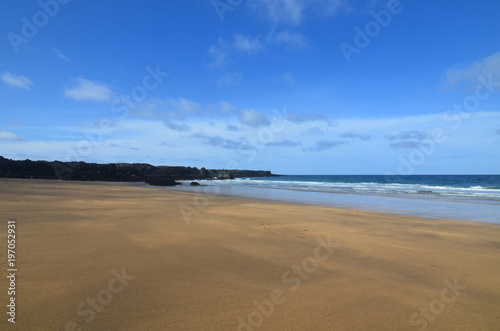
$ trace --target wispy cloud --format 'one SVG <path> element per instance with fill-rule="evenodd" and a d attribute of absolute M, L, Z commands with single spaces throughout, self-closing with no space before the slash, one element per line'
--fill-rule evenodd
<path fill-rule="evenodd" d="M 27 140 L 11 132 L 7 131 L 0 131 L 0 140 L 15 141 L 24 141 Z"/>
<path fill-rule="evenodd" d="M 346 141 L 338 140 L 331 140 L 329 141 L 323 140 L 317 142 L 314 147 L 306 148 L 302 150 L 305 151 L 322 151 L 326 150 L 343 145 L 347 144 L 347 142 Z"/>
<path fill-rule="evenodd" d="M 308 136 L 317 135 L 321 135 L 325 134 L 325 130 L 321 128 L 317 127 L 311 127 L 313 128 L 309 128 L 301 132 L 301 135 Z"/>
<path fill-rule="evenodd" d="M 315 1 L 318 5 L 316 7 L 320 14 L 327 16 L 336 15 L 340 11 L 353 9 L 349 6 L 352 1 L 346 0 L 317 0 Z M 382 3 L 386 6 L 387 1 L 372 0 L 372 1 L 368 3 L 368 6 L 374 7 L 378 3 Z"/>
<path fill-rule="evenodd" d="M 419 147 L 426 146 L 430 143 L 425 142 L 433 137 L 430 134 L 424 131 L 404 131 L 396 134 L 388 134 L 384 137 L 392 142 L 388 145 L 394 149 L 414 149 Z"/>
<path fill-rule="evenodd" d="M 341 9 L 345 8 L 348 4 L 348 0 L 255 0 L 249 3 L 250 8 L 260 16 L 263 20 L 275 25 L 287 25 L 298 26 L 303 22 L 306 11 L 314 12 L 322 16 L 329 16 L 334 15 Z"/>
<path fill-rule="evenodd" d="M 260 39 L 258 36 L 252 39 L 252 38 L 237 34 L 235 37 L 234 46 L 234 47 L 237 51 L 244 52 L 250 55 L 254 55 L 264 48 L 263 47 L 263 46 L 259 39 Z"/>
<path fill-rule="evenodd" d="M 203 114 L 204 110 L 202 105 L 194 101 L 180 97 L 176 99 L 170 99 L 166 101 L 159 99 L 154 99 L 148 102 L 144 102 L 138 107 L 130 111 L 130 116 L 139 119 L 145 119 L 151 121 L 158 121 L 163 122 L 168 129 L 179 132 L 187 132 L 191 131 L 192 127 L 184 123 L 188 118 L 195 117 Z"/>
<path fill-rule="evenodd" d="M 227 64 L 232 55 L 236 53 L 243 53 L 250 56 L 254 56 L 265 49 L 265 45 L 261 40 L 259 35 L 254 37 L 241 35 L 236 33 L 233 40 L 228 41 L 221 38 L 218 39 L 217 43 L 209 47 L 208 53 L 212 58 L 212 62 L 210 63 L 210 67 L 218 67 Z M 302 48 L 309 47 L 305 39 L 300 33 L 292 32 L 285 30 L 278 32 L 274 32 L 274 30 L 265 38 L 264 42 L 270 44 L 278 44 L 293 48 Z"/>
<path fill-rule="evenodd" d="M 445 73 L 445 77 L 448 84 L 452 87 L 456 87 L 462 83 L 476 83 L 479 76 L 481 76 L 485 78 L 492 74 L 494 78 L 495 77 L 500 78 L 500 51 L 485 58 L 481 59 L 477 61 L 471 65 L 458 68 L 451 68 Z"/>
<path fill-rule="evenodd" d="M 227 102 L 223 101 L 222 100 L 219 104 L 218 109 L 219 116 L 226 117 L 232 114 L 236 111 L 236 107 Z"/>
<path fill-rule="evenodd" d="M 205 134 L 200 133 L 196 133 L 191 136 L 195 138 L 201 139 L 204 144 L 211 146 L 217 147 L 221 147 L 227 149 L 237 149 L 242 147 L 242 141 L 233 140 L 224 138 L 218 135 L 214 136 L 209 136 Z"/>
<path fill-rule="evenodd" d="M 9 72 L 4 72 L 1 77 L 3 82 L 8 85 L 14 87 L 25 89 L 30 89 L 31 85 L 33 85 L 32 81 L 25 76 L 21 75 L 16 75 Z"/>
<path fill-rule="evenodd" d="M 61 59 L 65 60 L 66 61 L 70 61 L 68 57 L 63 54 L 62 52 L 57 49 L 52 47 L 51 49 L 55 54 L 55 55 Z"/>
<path fill-rule="evenodd" d="M 234 40 L 228 42 L 221 38 L 220 37 L 216 45 L 212 45 L 209 49 L 208 53 L 212 56 L 213 60 L 210 65 L 212 67 L 216 67 L 221 66 L 226 64 L 231 56 L 232 53 L 238 53 L 236 52 L 245 53 L 248 55 L 255 55 L 260 51 L 264 49 L 264 47 L 260 40 L 259 36 L 253 38 L 245 36 L 239 34 L 235 34 Z"/>
<path fill-rule="evenodd" d="M 398 142 L 390 143 L 390 147 L 394 149 L 415 149 L 419 147 L 429 146 L 430 145 L 423 142 L 415 141 L 402 141 Z"/>
<path fill-rule="evenodd" d="M 345 133 L 340 135 L 341 138 L 352 139 L 359 139 L 365 141 L 369 140 L 371 139 L 370 135 L 365 135 L 354 133 Z"/>
<path fill-rule="evenodd" d="M 66 88 L 64 95 L 69 98 L 71 98 L 78 101 L 87 100 L 105 102 L 110 101 L 113 93 L 104 83 L 90 81 L 82 77 L 76 79 L 76 86 L 70 88 Z"/>
<path fill-rule="evenodd" d="M 286 118 L 287 120 L 292 122 L 301 123 L 313 121 L 320 121 L 325 123 L 329 125 L 330 126 L 336 126 L 336 125 L 335 121 L 331 119 L 324 115 L 308 114 L 301 115 L 293 113 L 287 113 Z"/>
<path fill-rule="evenodd" d="M 227 63 L 229 57 L 231 52 L 231 48 L 230 44 L 225 41 L 221 38 L 219 38 L 217 44 L 210 47 L 208 53 L 212 56 L 213 60 L 210 66 L 213 67 L 221 66 Z"/>
<path fill-rule="evenodd" d="M 168 128 L 174 131 L 181 132 L 186 132 L 191 131 L 192 128 L 186 124 L 184 123 L 178 124 L 174 122 L 166 120 L 163 121 Z"/>
<path fill-rule="evenodd" d="M 203 110 L 202 106 L 198 103 L 192 100 L 190 100 L 183 98 L 179 98 L 177 99 L 170 99 L 168 103 L 169 106 L 175 111 L 182 114 L 187 115 L 196 115 L 201 114 Z"/>
<path fill-rule="evenodd" d="M 251 7 L 264 19 L 274 24 L 286 23 L 285 24 L 297 25 L 301 23 L 302 19 L 302 12 L 305 6 L 305 1 L 301 0 L 256 0 L 251 3 Z"/>
<path fill-rule="evenodd" d="M 278 44 L 283 45 L 294 48 L 305 48 L 309 46 L 307 42 L 302 34 L 296 32 L 292 32 L 288 30 L 284 30 L 279 32 L 272 31 L 266 38 L 266 42 Z"/>
<path fill-rule="evenodd" d="M 384 119 L 383 127 L 377 119 L 337 119 L 338 126 L 330 126 L 327 119 L 311 121 L 288 121 L 283 117 L 281 123 L 268 116 L 269 126 L 253 126 L 244 125 L 238 121 L 239 110 L 224 101 L 218 107 L 226 109 L 224 116 L 212 112 L 214 125 L 202 115 L 189 115 L 190 121 L 170 120 L 160 117 L 139 119 L 132 117 L 116 124 L 112 137 L 105 135 L 103 144 L 96 145 L 89 158 L 81 156 L 83 160 L 90 162 L 137 162 L 137 159 L 149 160 L 158 164 L 187 164 L 186 152 L 204 161 L 194 166 L 224 167 L 230 159 L 244 160 L 249 156 L 241 151 L 253 151 L 257 157 L 256 161 L 262 159 L 276 167 L 293 168 L 297 162 L 306 158 L 310 164 L 321 164 L 327 159 L 332 160 L 330 171 L 335 171 L 335 164 L 361 164 L 380 173 L 398 166 L 398 154 L 406 155 L 413 150 L 423 148 L 430 142 L 424 138 L 436 128 L 442 128 L 448 139 L 439 145 L 432 157 L 433 161 L 451 155 L 479 155 L 471 158 L 475 162 L 481 162 L 498 149 L 500 129 L 496 124 L 500 118 L 500 113 L 471 113 L 466 126 L 455 132 L 440 116 L 426 116 L 420 122 L 417 117 Z M 5 128 L 0 134 L 2 147 L 10 157 L 21 158 L 25 155 L 42 159 L 66 159 L 67 146 L 76 146 L 82 137 L 82 127 L 69 127 L 72 133 L 61 140 L 43 141 L 30 139 L 25 141 L 13 130 Z M 273 135 L 260 138 L 258 133 L 273 130 Z M 359 158 L 373 160 L 373 162 L 360 163 Z M 449 167 L 453 166 L 456 160 L 450 159 Z M 65 126 L 63 133 L 69 132 Z M 362 149 L 356 144 L 364 144 Z M 256 166 L 256 162 L 247 166 Z M 485 127 L 489 129 L 485 135 Z"/>
<path fill-rule="evenodd" d="M 396 140 L 414 140 L 421 141 L 432 137 L 431 136 L 430 134 L 424 131 L 404 131 L 396 134 L 390 134 L 386 135 L 386 139 L 393 141 Z"/>
<path fill-rule="evenodd" d="M 297 146 L 301 144 L 302 143 L 290 140 L 286 139 L 288 140 L 279 141 L 277 142 L 267 143 L 266 146 L 279 147 L 292 147 Z"/>
<path fill-rule="evenodd" d="M 269 124 L 269 122 L 267 118 L 259 111 L 254 109 L 249 109 L 247 110 L 242 110 L 238 115 L 238 117 L 241 123 L 248 126 L 252 127 L 256 127 Z"/>

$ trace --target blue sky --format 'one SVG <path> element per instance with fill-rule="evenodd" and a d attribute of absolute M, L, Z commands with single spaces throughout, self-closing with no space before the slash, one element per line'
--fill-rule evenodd
<path fill-rule="evenodd" d="M 220 168 L 262 169 L 284 174 L 499 174 L 500 163 L 500 4 L 497 0 L 431 1 L 270 0 L 104 1 L 51 0 L 31 1 L 2 2 L 0 13 L 0 155 L 14 159 L 108 162 L 128 162 Z"/>

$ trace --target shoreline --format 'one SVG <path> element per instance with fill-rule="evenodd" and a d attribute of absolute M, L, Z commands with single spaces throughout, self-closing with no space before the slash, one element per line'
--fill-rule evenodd
<path fill-rule="evenodd" d="M 16 282 L 17 329 L 72 329 L 75 325 L 84 330 L 143 330 L 160 329 L 255 330 L 259 327 L 268 330 L 355 330 L 378 329 L 419 330 L 424 324 L 433 329 L 478 330 L 496 330 L 500 321 L 500 307 L 496 304 L 500 299 L 500 228 L 495 224 L 455 220 L 438 221 L 431 219 L 383 213 L 218 196 L 204 197 L 191 193 L 129 183 L 87 182 L 8 179 L 0 181 L 1 212 L 4 220 L 15 219 L 18 238 L 16 255 L 20 277 Z M 188 223 L 182 214 L 181 207 L 192 213 Z M 0 321 L 0 328 L 10 330 L 6 317 Z M 7 224 L 0 229 L 0 236 L 6 238 Z M 3 277 L 0 288 L 8 289 L 7 279 Z M 6 240 L 1 240 L 0 247 L 6 248 Z"/>
<path fill-rule="evenodd" d="M 247 198 L 262 201 L 272 201 L 293 204 L 328 207 L 352 210 L 359 210 L 427 218 L 439 220 L 461 220 L 492 224 L 500 224 L 500 220 L 496 216 L 500 211 L 500 205 L 474 201 L 470 200 L 434 199 L 426 197 L 404 196 L 377 194 L 324 192 L 308 190 L 295 190 L 284 188 L 277 188 L 224 184 L 222 185 L 205 185 L 192 187 L 186 185 L 164 188 L 176 191 L 191 192 L 198 194 L 212 194 L 229 197 Z M 184 185 L 187 181 L 181 181 Z"/>
<path fill-rule="evenodd" d="M 361 208 L 354 206 L 340 206 L 327 202 L 319 202 L 293 201 L 271 197 L 267 199 L 253 196 L 236 195 L 228 193 L 220 193 L 221 187 L 204 185 L 194 187 L 190 187 L 187 183 L 193 180 L 181 180 L 182 185 L 174 186 L 163 186 L 151 185 L 145 182 L 115 181 L 94 181 L 72 180 L 28 178 L 0 178 L 0 181 L 43 181 L 63 183 L 81 183 L 109 185 L 115 184 L 133 187 L 139 187 L 153 189 L 177 191 L 191 193 L 197 195 L 206 195 L 210 196 L 252 200 L 265 203 L 279 203 L 295 205 L 312 206 L 338 209 L 342 210 L 371 212 L 379 214 L 384 214 L 400 216 L 413 217 L 442 221 L 460 221 L 500 225 L 500 220 L 495 219 L 490 221 L 465 219 L 443 216 L 437 217 L 413 214 L 408 212 L 394 210 L 367 208 Z M 443 200 L 430 200 L 423 197 L 419 198 L 409 197 L 399 197 L 367 194 L 345 193 L 321 192 L 301 190 L 292 190 L 291 192 L 299 194 L 303 193 L 322 194 L 339 196 L 360 197 L 393 200 L 411 200 L 431 201 L 442 204 Z M 281 190 L 286 191 L 285 189 L 263 188 L 259 188 L 252 187 L 249 189 L 265 190 Z M 208 189 L 215 189 L 216 192 L 196 192 L 196 190 Z M 444 201 L 444 203 L 448 202 L 457 203 L 470 203 L 474 204 L 474 202 L 462 201 Z"/>
<path fill-rule="evenodd" d="M 442 221 L 460 221 L 500 225 L 500 220 L 495 219 L 490 221 L 466 219 L 443 216 L 431 216 L 412 214 L 414 213 L 395 210 L 367 208 L 360 208 L 356 206 L 340 206 L 327 202 L 319 202 L 293 201 L 271 197 L 267 199 L 253 196 L 236 195 L 228 193 L 220 193 L 221 187 L 203 185 L 194 187 L 190 187 L 187 183 L 193 180 L 181 180 L 182 185 L 174 186 L 163 186 L 151 185 L 145 182 L 115 181 L 95 181 L 73 180 L 26 178 L 0 178 L 0 181 L 45 181 L 57 183 L 72 183 L 114 185 L 114 184 L 133 187 L 139 187 L 153 189 L 177 191 L 191 193 L 197 195 L 206 195 L 210 196 L 252 200 L 265 203 L 279 203 L 295 205 L 312 206 L 354 211 L 362 211 L 372 213 L 421 218 Z M 291 192 L 299 194 L 303 193 L 322 194 L 339 196 L 343 196 L 393 200 L 409 200 L 432 201 L 438 204 L 444 201 L 438 200 L 429 200 L 424 198 L 404 197 L 399 197 L 367 194 L 345 193 L 321 192 L 301 190 L 292 190 Z M 249 189 L 265 190 L 279 190 L 286 191 L 285 189 L 263 188 L 259 188 L 252 187 Z M 212 190 L 214 187 L 216 192 L 196 192 L 196 190 L 202 190 L 207 188 Z M 474 204 L 474 202 L 462 201 L 447 201 L 454 203 L 469 203 Z"/>

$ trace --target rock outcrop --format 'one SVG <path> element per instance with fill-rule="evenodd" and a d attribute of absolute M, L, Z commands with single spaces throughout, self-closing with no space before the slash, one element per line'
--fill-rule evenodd
<path fill-rule="evenodd" d="M 150 185 L 159 186 L 172 186 L 181 185 L 181 183 L 175 181 L 174 179 L 166 177 L 151 177 L 153 178 L 149 178 L 146 182 L 147 183 Z"/>
<path fill-rule="evenodd" d="M 226 169 L 219 171 L 215 177 L 215 178 L 220 180 L 227 179 L 234 179 L 234 175 L 228 170 L 224 170 Z"/>
<path fill-rule="evenodd" d="M 79 162 L 41 161 L 33 161 L 29 160 L 19 161 L 11 160 L 0 156 L 0 177 L 13 178 L 61 179 L 66 180 L 95 181 L 145 182 L 154 185 L 162 185 L 160 183 L 171 183 L 177 180 L 222 179 L 231 179 L 241 177 L 266 177 L 277 176 L 268 171 L 238 170 L 231 170 L 209 169 L 192 167 L 170 166 L 154 166 L 149 164 L 139 163 L 128 164 L 130 163 L 103 164 Z"/>

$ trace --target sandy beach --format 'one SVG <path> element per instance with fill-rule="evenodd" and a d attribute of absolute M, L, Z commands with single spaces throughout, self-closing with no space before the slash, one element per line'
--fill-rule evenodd
<path fill-rule="evenodd" d="M 0 330 L 366 330 L 499 330 L 500 323 L 500 225 L 486 223 L 428 219 L 389 214 L 216 196 L 183 192 L 131 183 L 77 182 L 49 180 L 0 179 L 2 274 L 0 288 L 3 309 Z M 7 226 L 8 220 L 16 220 L 16 325 L 8 321 Z"/>

